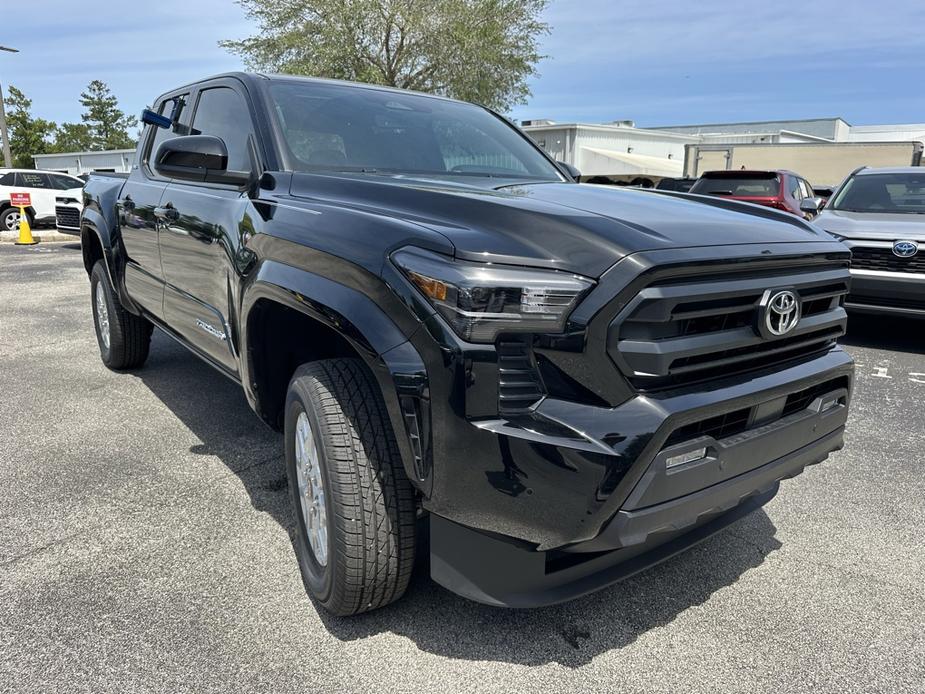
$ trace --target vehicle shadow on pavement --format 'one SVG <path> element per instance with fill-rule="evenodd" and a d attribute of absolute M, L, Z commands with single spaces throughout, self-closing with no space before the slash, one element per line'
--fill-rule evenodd
<path fill-rule="evenodd" d="M 850 313 L 849 315 L 847 335 L 838 341 L 844 345 L 920 354 L 925 352 L 925 321 L 904 317 Z"/>
<path fill-rule="evenodd" d="M 687 552 L 604 591 L 562 605 L 533 610 L 510 610 L 486 606 L 458 597 L 429 580 L 426 555 L 421 557 L 406 596 L 394 605 L 349 619 L 332 617 L 316 606 L 325 628 L 338 640 L 351 641 L 386 633 L 400 634 L 423 651 L 454 659 L 505 662 L 524 665 L 555 663 L 577 668 L 602 653 L 627 646 L 651 630 L 667 624 L 706 601 L 717 591 L 736 582 L 745 572 L 760 565 L 766 556 L 781 546 L 774 536 L 776 529 L 763 510 L 758 510 Z M 282 454 L 282 438 L 261 423 L 249 408 L 240 387 L 205 365 L 159 331 L 155 331 L 149 362 L 136 375 L 200 441 L 190 452 L 216 457 L 244 483 L 254 509 L 269 514 L 292 537 L 293 531 Z M 298 571 L 293 550 L 292 569 Z"/>
<path fill-rule="evenodd" d="M 261 422 L 248 405 L 241 387 L 200 360 L 158 330 L 153 333 L 150 356 L 144 368 L 135 373 L 145 386 L 202 442 L 190 448 L 190 452 L 200 455 L 215 456 L 243 482 L 255 510 L 267 513 L 288 531 L 292 529 L 283 456 L 282 437 Z"/>
<path fill-rule="evenodd" d="M 345 619 L 318 612 L 328 631 L 341 640 L 350 641 L 384 633 L 398 634 L 411 640 L 420 650 L 444 657 L 476 661 L 496 661 L 522 665 L 542 665 L 554 662 L 572 669 L 587 664 L 598 655 L 630 645 L 651 630 L 669 624 L 691 608 L 706 603 L 715 592 L 736 582 L 745 572 L 760 565 L 769 554 L 782 546 L 774 536 L 777 529 L 761 508 L 691 550 L 612 587 L 561 605 L 531 610 L 511 610 L 478 604 L 457 596 L 431 581 L 422 562 L 405 597 L 395 604 L 367 614 Z"/>

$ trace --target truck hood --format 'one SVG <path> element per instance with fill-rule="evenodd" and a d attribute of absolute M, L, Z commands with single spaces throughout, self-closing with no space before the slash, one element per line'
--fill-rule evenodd
<path fill-rule="evenodd" d="M 412 221 L 443 234 L 454 246 L 457 257 L 483 261 L 557 268 L 596 278 L 624 256 L 640 251 L 697 246 L 813 242 L 831 239 L 821 231 L 791 215 L 743 203 L 586 184 L 562 183 L 513 183 L 490 178 L 463 182 L 374 175 L 342 175 L 294 174 L 289 192 L 294 196 L 333 202 Z"/>
<path fill-rule="evenodd" d="M 907 240 L 925 241 L 925 215 L 919 214 L 873 213 L 864 213 L 834 210 L 824 210 L 815 218 L 814 223 L 829 232 L 850 239 L 890 240 Z"/>

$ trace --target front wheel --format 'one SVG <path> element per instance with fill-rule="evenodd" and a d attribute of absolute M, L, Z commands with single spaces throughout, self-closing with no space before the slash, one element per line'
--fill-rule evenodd
<path fill-rule="evenodd" d="M 331 613 L 344 617 L 382 607 L 400 598 L 406 590 L 414 565 L 416 513 L 414 490 L 405 473 L 380 391 L 363 363 L 355 359 L 329 359 L 300 366 L 289 385 L 285 416 L 286 463 L 292 504 L 296 519 L 296 548 L 303 581 L 309 594 Z"/>

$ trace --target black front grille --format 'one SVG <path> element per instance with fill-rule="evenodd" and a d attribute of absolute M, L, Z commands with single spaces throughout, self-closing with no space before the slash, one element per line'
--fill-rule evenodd
<path fill-rule="evenodd" d="M 513 340 L 506 341 L 502 340 L 497 345 L 497 351 L 499 374 L 499 408 L 501 412 L 508 413 L 526 410 L 542 397 L 543 393 L 539 376 L 530 356 L 530 351 L 526 342 Z"/>
<path fill-rule="evenodd" d="M 858 246 L 851 247 L 852 254 L 851 267 L 855 269 L 875 270 L 902 273 L 916 273 L 925 274 L 925 251 L 908 258 L 902 258 L 895 255 L 890 248 L 885 248 Z"/>
<path fill-rule="evenodd" d="M 681 427 L 672 432 L 665 444 L 666 448 L 672 445 L 704 436 L 709 436 L 717 440 L 723 439 L 745 431 L 748 427 L 752 408 L 747 407 L 695 422 Z"/>
<path fill-rule="evenodd" d="M 80 211 L 75 208 L 67 206 L 56 206 L 56 224 L 58 227 L 73 228 L 79 228 Z"/>
<path fill-rule="evenodd" d="M 811 356 L 828 350 L 845 331 L 846 315 L 842 305 L 848 290 L 849 275 L 847 263 L 836 261 L 820 265 L 784 270 L 743 272 L 742 268 L 714 270 L 708 275 L 654 281 L 640 290 L 611 324 L 608 334 L 608 354 L 635 386 L 642 390 L 674 387 L 767 367 Z M 800 323 L 788 334 L 778 338 L 764 338 L 757 329 L 762 299 L 768 290 L 791 289 L 800 296 L 802 309 Z"/>
<path fill-rule="evenodd" d="M 819 397 L 842 388 L 847 390 L 850 384 L 846 378 L 837 378 L 791 393 L 771 418 L 762 420 L 760 424 L 755 423 L 753 415 L 762 404 L 736 409 L 725 413 L 687 424 L 676 429 L 669 436 L 663 448 L 704 436 L 708 436 L 718 441 L 737 435 L 757 426 L 764 426 L 807 409 Z"/>

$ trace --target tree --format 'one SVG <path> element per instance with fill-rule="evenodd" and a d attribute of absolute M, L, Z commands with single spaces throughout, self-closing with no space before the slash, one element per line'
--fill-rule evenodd
<path fill-rule="evenodd" d="M 542 56 L 538 52 L 538 37 L 548 32 L 548 25 L 539 19 L 549 0 L 237 0 L 249 17 L 258 23 L 259 33 L 243 40 L 220 41 L 221 46 L 242 56 L 249 68 L 367 82 L 448 95 L 455 98 L 477 102 L 503 112 L 531 95 L 525 80 L 536 73 L 535 65 Z"/>
<path fill-rule="evenodd" d="M 8 91 L 9 95 L 4 100 L 7 110 L 7 119 L 13 168 L 34 168 L 33 155 L 47 152 L 50 145 L 50 139 L 55 129 L 55 123 L 39 118 L 33 117 L 31 112 L 32 102 L 23 92 L 10 84 Z"/>
<path fill-rule="evenodd" d="M 57 129 L 52 147 L 52 152 L 80 152 L 90 150 L 93 146 L 93 139 L 91 135 L 90 129 L 85 123 L 62 123 Z"/>
<path fill-rule="evenodd" d="M 93 151 L 131 148 L 135 146 L 135 142 L 127 131 L 136 124 L 137 119 L 126 114 L 118 108 L 118 101 L 106 84 L 99 80 L 92 80 L 81 95 L 80 102 L 85 109 L 81 118 L 89 136 L 89 149 Z M 72 135 L 79 134 L 73 130 Z"/>

